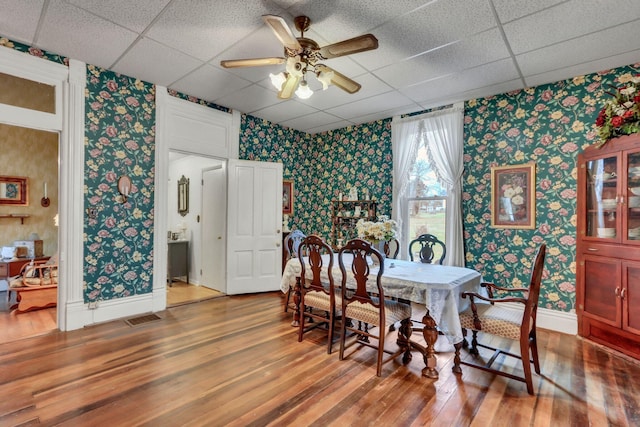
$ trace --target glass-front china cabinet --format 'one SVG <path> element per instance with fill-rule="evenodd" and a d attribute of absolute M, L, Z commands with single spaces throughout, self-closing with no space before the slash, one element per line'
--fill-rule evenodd
<path fill-rule="evenodd" d="M 578 317 L 579 333 L 583 336 L 640 359 L 640 292 L 640 134 L 612 139 L 600 148 L 591 146 L 578 156 L 577 229 L 577 299 L 576 310 Z"/>

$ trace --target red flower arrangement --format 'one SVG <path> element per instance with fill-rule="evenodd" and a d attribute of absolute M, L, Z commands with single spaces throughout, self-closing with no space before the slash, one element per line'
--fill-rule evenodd
<path fill-rule="evenodd" d="M 613 99 L 606 101 L 595 122 L 601 140 L 600 146 L 604 145 L 609 139 L 619 136 L 632 134 L 640 132 L 640 74 L 633 77 L 628 74 L 618 77 L 618 79 L 624 86 L 618 88 L 614 87 L 616 93 L 605 92 L 613 97 Z"/>

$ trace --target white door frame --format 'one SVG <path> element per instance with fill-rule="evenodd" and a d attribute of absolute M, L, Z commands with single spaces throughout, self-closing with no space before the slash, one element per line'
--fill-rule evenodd
<path fill-rule="evenodd" d="M 241 116 L 239 112 L 225 113 L 168 95 L 166 87 L 156 85 L 156 140 L 155 163 L 154 222 L 153 311 L 160 311 L 166 308 L 167 243 L 166 238 L 168 227 L 167 201 L 168 187 L 168 158 L 170 149 L 223 159 L 238 158 L 240 125 Z M 193 132 L 205 129 L 208 135 L 217 135 L 216 141 L 204 141 L 193 137 Z"/>
<path fill-rule="evenodd" d="M 59 185 L 59 221 L 58 238 L 59 276 L 57 322 L 58 328 L 63 331 L 77 329 L 91 322 L 83 296 L 83 243 L 82 239 L 84 219 L 83 212 L 84 194 L 83 190 L 84 176 L 84 93 L 86 85 L 86 66 L 83 62 L 69 59 L 69 67 L 7 48 L 0 48 L 0 72 L 55 86 L 56 105 L 54 114 L 41 112 L 7 105 L 0 105 L 0 121 L 13 125 L 50 131 L 59 133 L 59 156 L 58 163 Z"/>

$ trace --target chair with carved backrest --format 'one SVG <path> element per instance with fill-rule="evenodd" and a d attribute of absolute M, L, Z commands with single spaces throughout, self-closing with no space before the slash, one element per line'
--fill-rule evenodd
<path fill-rule="evenodd" d="M 321 326 L 325 326 L 328 334 L 328 345 L 327 352 L 331 354 L 332 348 L 337 308 L 341 307 L 341 296 L 336 293 L 332 272 L 334 261 L 333 249 L 320 237 L 316 235 L 310 235 L 301 242 L 298 249 L 301 268 L 300 279 L 300 319 L 298 341 L 302 342 L 304 334 Z M 309 324 L 306 323 L 309 318 Z"/>
<path fill-rule="evenodd" d="M 390 240 L 385 242 L 384 244 L 384 248 L 385 256 L 390 259 L 396 259 L 398 255 L 400 247 L 399 242 L 397 239 L 393 238 Z"/>
<path fill-rule="evenodd" d="M 359 344 L 377 349 L 377 376 L 381 375 L 382 365 L 404 353 L 403 362 L 408 363 L 409 339 L 411 335 L 411 306 L 402 302 L 385 299 L 381 278 L 384 271 L 384 262 L 380 253 L 367 242 L 361 239 L 352 239 L 338 253 L 339 264 L 342 274 L 342 317 L 340 337 L 340 360 L 344 359 L 345 349 L 355 344 Z M 402 322 L 398 332 L 397 351 L 391 351 L 385 348 L 386 325 L 398 322 Z M 374 259 L 379 265 L 377 273 L 373 279 L 369 289 L 367 285 L 369 281 L 370 269 L 368 258 Z M 349 273 L 355 281 L 355 286 L 348 285 L 347 278 Z M 348 272 L 348 254 L 352 254 L 352 261 Z M 370 338 L 377 340 L 377 345 L 370 342 Z M 383 353 L 392 355 L 383 360 Z M 373 331 L 377 329 L 377 336 Z M 347 346 L 347 339 L 351 340 Z"/>
<path fill-rule="evenodd" d="M 529 394 L 534 395 L 530 363 L 534 364 L 535 372 L 540 375 L 540 368 L 536 336 L 536 320 L 537 308 L 546 251 L 546 245 L 542 244 L 538 250 L 531 272 L 528 288 L 506 288 L 497 286 L 492 283 L 481 283 L 482 287 L 486 288 L 488 297 L 472 292 L 462 292 L 462 298 L 469 297 L 472 301 L 469 309 L 460 314 L 460 320 L 465 338 L 463 342 L 455 345 L 454 372 L 461 372 L 459 365 L 466 365 L 499 375 L 525 382 Z M 519 341 L 520 355 L 513 354 L 501 349 L 478 343 L 477 338 L 478 332 L 507 338 L 512 340 Z M 479 364 L 460 360 L 459 353 L 461 346 L 467 346 L 466 335 L 466 330 L 472 330 L 472 346 L 470 352 L 479 357 L 478 346 L 494 351 L 493 355 L 486 364 Z M 491 368 L 492 363 L 501 353 L 506 355 L 521 359 L 524 373 L 523 377 Z M 504 307 L 499 303 L 516 303 L 525 305 L 523 313 L 513 309 Z M 501 298 L 495 298 L 493 293 L 495 289 L 508 295 Z M 482 300 L 490 303 L 475 304 L 476 299 Z M 508 296 L 513 293 L 522 294 L 524 297 Z"/>
<path fill-rule="evenodd" d="M 307 237 L 301 230 L 296 229 L 291 232 L 285 239 L 284 244 L 284 249 L 286 252 L 286 259 L 296 258 L 298 255 L 298 248 L 303 240 Z M 294 292 L 291 288 L 285 297 L 284 312 L 287 312 L 289 308 L 295 309 L 294 303 L 291 298 L 291 294 Z"/>
<path fill-rule="evenodd" d="M 442 252 L 440 258 L 436 261 L 441 265 L 442 265 L 446 255 L 446 248 L 445 244 L 432 234 L 422 234 L 409 243 L 409 252 L 410 260 L 414 261 L 415 248 L 419 247 L 419 251 L 417 253 L 419 256 L 420 262 L 430 264 L 434 262 L 435 254 L 435 249 L 439 246 Z"/>

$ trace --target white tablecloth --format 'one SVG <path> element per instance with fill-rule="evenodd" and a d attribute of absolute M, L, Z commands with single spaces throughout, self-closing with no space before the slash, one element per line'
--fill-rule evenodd
<path fill-rule="evenodd" d="M 429 310 L 431 316 L 436 322 L 439 328 L 452 344 L 462 341 L 462 330 L 459 319 L 458 313 L 465 310 L 469 305 L 469 299 L 461 299 L 460 294 L 465 291 L 473 291 L 478 292 L 480 288 L 481 276 L 477 271 L 467 268 L 436 265 L 392 259 L 386 259 L 384 272 L 382 278 L 382 284 L 386 296 L 401 298 L 423 305 Z M 296 257 L 287 262 L 281 283 L 281 290 L 285 293 L 295 285 L 295 279 L 301 272 L 300 262 Z M 338 263 L 338 257 L 335 253 L 332 273 L 336 287 L 341 284 L 342 276 Z M 345 266 L 347 270 L 347 285 L 351 284 L 355 285 L 350 269 L 350 258 L 345 258 Z M 371 275 L 375 276 L 378 270 L 378 266 L 371 266 Z M 310 274 L 308 267 L 306 272 Z"/>

